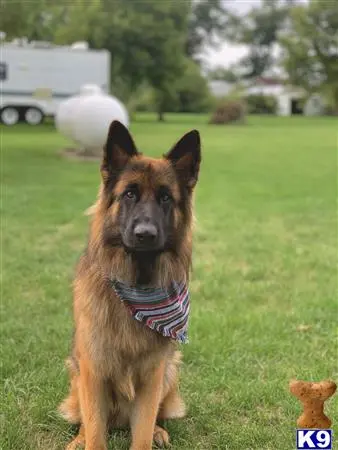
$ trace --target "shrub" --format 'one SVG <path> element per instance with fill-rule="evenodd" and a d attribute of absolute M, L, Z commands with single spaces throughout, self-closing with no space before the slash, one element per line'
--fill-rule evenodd
<path fill-rule="evenodd" d="M 224 99 L 219 102 L 214 111 L 209 123 L 216 124 L 241 123 L 245 122 L 245 117 L 246 109 L 244 104 L 242 100 L 236 99 Z"/>
<path fill-rule="evenodd" d="M 276 114 L 278 105 L 277 100 L 274 96 L 270 95 L 264 95 L 259 94 L 255 95 L 248 95 L 245 99 L 247 104 L 248 112 L 251 114 Z"/>
<path fill-rule="evenodd" d="M 326 104 L 324 110 L 324 115 L 329 116 L 338 116 L 338 108 L 332 105 Z"/>

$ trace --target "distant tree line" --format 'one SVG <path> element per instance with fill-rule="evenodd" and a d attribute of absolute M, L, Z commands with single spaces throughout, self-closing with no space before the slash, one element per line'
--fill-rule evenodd
<path fill-rule="evenodd" d="M 203 109 L 207 103 L 208 91 L 207 82 L 200 72 L 200 53 L 205 43 L 212 43 L 216 35 L 221 34 L 225 28 L 226 12 L 221 0 L 196 1 L 188 0 L 177 1 L 131 0 L 80 0 L 55 2 L 51 0 L 35 0 L 31 3 L 24 0 L 3 0 L 0 23 L 0 30 L 5 31 L 8 38 L 25 36 L 30 40 L 47 40 L 59 44 L 69 44 L 75 41 L 86 40 L 92 48 L 107 48 L 111 54 L 111 66 L 112 92 L 131 104 L 145 89 L 151 89 L 151 99 L 161 121 L 164 113 L 167 109 L 186 110 L 198 107 Z"/>
<path fill-rule="evenodd" d="M 133 0 L 78 0 L 70 1 L 36 0 L 30 2 L 23 0 L 1 0 L 0 30 L 6 32 L 8 39 L 25 36 L 30 40 L 46 40 L 59 44 L 69 44 L 75 41 L 86 40 L 92 48 L 107 48 L 111 54 L 112 92 L 128 104 L 136 107 L 141 98 L 141 107 L 156 109 L 160 121 L 165 111 L 202 111 L 209 108 L 210 102 L 207 80 L 200 72 L 207 72 L 201 54 L 206 45 L 213 46 L 225 40 L 247 45 L 249 50 L 247 56 L 230 68 L 219 67 L 209 73 L 209 77 L 235 83 L 243 79 L 254 79 L 265 74 L 275 65 L 283 65 L 290 83 L 303 87 L 309 92 L 320 91 L 329 99 L 334 109 L 338 112 L 338 0 L 311 0 L 305 4 L 295 0 L 262 0 L 260 5 L 253 7 L 243 18 L 227 8 L 227 3 L 221 0 L 179 0 L 175 1 Z M 276 62 L 272 48 L 278 44 L 282 49 L 282 58 Z"/>
<path fill-rule="evenodd" d="M 260 5 L 252 8 L 244 17 L 228 12 L 225 34 L 226 38 L 234 43 L 247 45 L 249 50 L 247 55 L 236 64 L 229 68 L 219 67 L 209 73 L 209 78 L 223 80 L 229 82 L 237 82 L 243 79 L 250 80 L 264 75 L 277 66 L 284 68 L 288 83 L 303 87 L 308 93 L 319 92 L 323 94 L 334 111 L 338 114 L 338 0 L 310 0 L 306 3 L 302 3 L 296 0 L 262 0 Z M 281 48 L 281 56 L 276 60 L 274 56 L 273 47 L 277 45 Z"/>

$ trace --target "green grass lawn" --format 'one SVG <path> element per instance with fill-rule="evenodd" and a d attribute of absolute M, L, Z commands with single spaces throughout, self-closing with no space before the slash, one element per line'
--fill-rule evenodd
<path fill-rule="evenodd" d="M 197 227 L 195 234 L 190 344 L 183 347 L 182 390 L 188 406 L 188 415 L 184 420 L 167 422 L 173 449 L 186 450 L 228 449 L 232 450 L 261 449 L 291 450 L 295 448 L 295 423 L 300 411 L 298 401 L 288 393 L 288 381 L 294 377 L 309 380 L 338 379 L 336 330 L 338 313 L 337 295 L 337 123 L 331 118 L 251 118 L 246 126 L 210 126 L 204 116 L 170 116 L 165 124 L 154 123 L 151 116 L 141 116 L 132 124 L 131 129 L 141 150 L 151 155 L 161 155 L 186 131 L 198 127 L 203 138 L 203 160 L 196 198 Z M 70 286 L 75 263 L 85 244 L 88 219 L 82 214 L 95 198 L 99 181 L 98 163 L 69 161 L 60 156 L 60 149 L 68 143 L 49 125 L 35 128 L 23 126 L 2 129 L 1 155 L 2 159 L 2 345 L 3 415 L 0 448 L 4 450 L 46 450 L 63 449 L 75 430 L 57 416 L 56 408 L 67 392 L 67 377 L 63 362 L 69 352 L 72 329 Z M 110 449 L 128 449 L 130 433 L 119 431 L 110 437 Z M 335 420 L 335 433 L 338 440 L 337 396 L 327 404 L 328 415 Z"/>

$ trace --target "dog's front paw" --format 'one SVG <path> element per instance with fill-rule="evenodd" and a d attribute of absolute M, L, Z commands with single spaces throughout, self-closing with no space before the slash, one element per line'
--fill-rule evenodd
<path fill-rule="evenodd" d="M 169 436 L 168 432 L 164 429 L 157 425 L 156 424 L 153 436 L 154 443 L 159 447 L 167 447 L 169 444 Z"/>

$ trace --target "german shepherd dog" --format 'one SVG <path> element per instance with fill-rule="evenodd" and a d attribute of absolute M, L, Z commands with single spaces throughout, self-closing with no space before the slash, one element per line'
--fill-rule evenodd
<path fill-rule="evenodd" d="M 92 210 L 89 238 L 87 247 L 78 264 L 73 288 L 74 296 L 73 308 L 75 327 L 72 355 L 67 361 L 70 378 L 70 392 L 59 408 L 63 417 L 71 423 L 80 425 L 78 436 L 67 446 L 68 450 L 83 446 L 88 450 L 107 450 L 107 434 L 110 427 L 130 426 L 132 435 L 131 450 L 151 450 L 153 441 L 163 447 L 169 443 L 168 433 L 156 424 L 158 420 L 184 417 L 185 407 L 178 390 L 178 370 L 180 355 L 174 340 L 164 336 L 134 319 L 111 287 L 111 278 L 118 279 L 130 285 L 167 286 L 173 279 L 188 282 L 191 263 L 193 211 L 193 191 L 197 181 L 201 159 L 199 132 L 194 130 L 184 135 L 172 149 L 161 159 L 148 158 L 139 153 L 129 132 L 121 123 L 114 121 L 110 126 L 103 154 L 101 169 L 102 180 L 97 200 Z"/>

